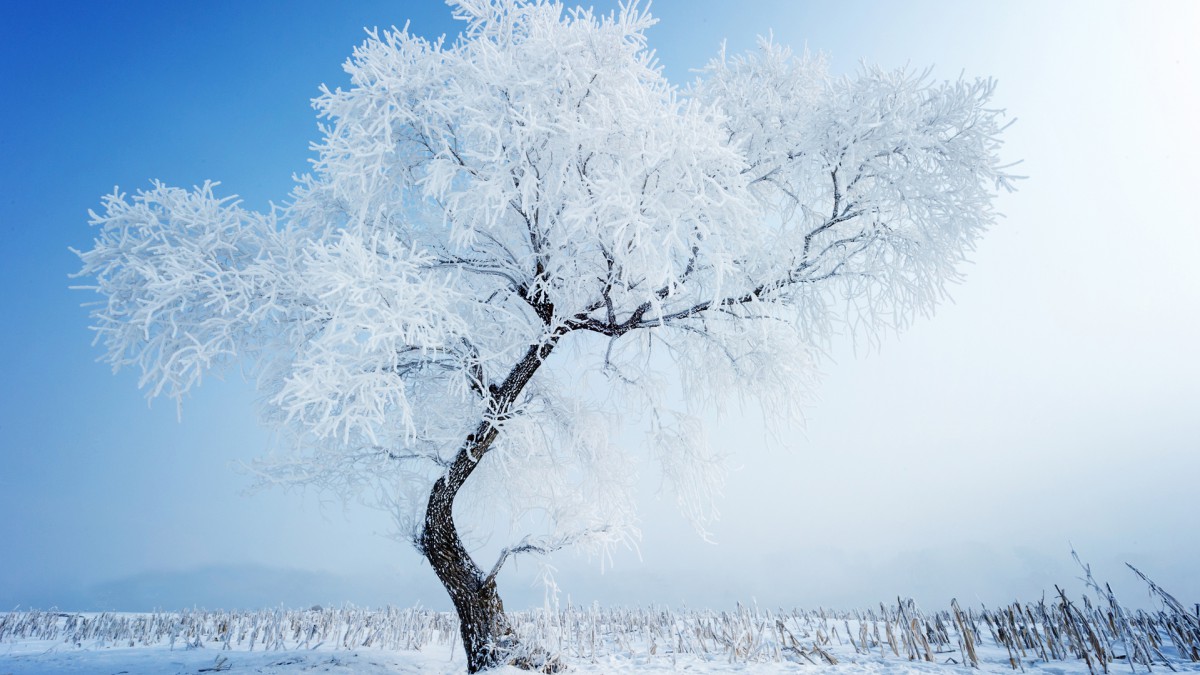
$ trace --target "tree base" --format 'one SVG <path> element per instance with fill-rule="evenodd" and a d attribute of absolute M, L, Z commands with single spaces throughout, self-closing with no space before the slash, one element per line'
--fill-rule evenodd
<path fill-rule="evenodd" d="M 516 656 L 512 656 L 506 660 L 505 665 L 539 673 L 560 673 L 567 671 L 567 665 L 559 658 L 550 654 L 547 650 L 538 647 Z M 517 651 L 525 651 L 518 648 Z"/>
<path fill-rule="evenodd" d="M 509 628 L 504 633 L 479 645 L 473 653 L 468 650 L 468 672 L 472 673 L 485 672 L 494 668 L 509 666 L 532 672 L 543 673 L 564 673 L 568 668 L 567 664 L 547 650 L 537 646 L 527 645 L 518 640 Z"/>

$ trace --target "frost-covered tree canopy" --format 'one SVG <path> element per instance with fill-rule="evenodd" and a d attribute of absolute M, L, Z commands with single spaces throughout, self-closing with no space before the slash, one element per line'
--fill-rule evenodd
<path fill-rule="evenodd" d="M 209 371 L 249 365 L 260 383 L 266 419 L 288 431 L 288 452 L 268 457 L 260 467 L 271 480 L 333 488 L 392 508 L 402 533 L 420 543 L 430 491 L 440 478 L 458 488 L 474 472 L 467 502 L 545 518 L 546 539 L 525 540 L 525 549 L 575 542 L 605 546 L 637 533 L 629 494 L 634 464 L 614 438 L 621 419 L 643 428 L 688 517 L 703 525 L 721 482 L 717 454 L 704 445 L 703 412 L 708 401 L 735 393 L 758 396 L 774 415 L 791 416 L 813 381 L 815 356 L 832 334 L 845 331 L 868 337 L 932 309 L 976 239 L 993 220 L 992 191 L 1009 185 L 998 159 L 1002 114 L 988 107 L 990 80 L 933 81 L 925 74 L 864 68 L 853 77 L 830 77 L 821 61 L 764 41 L 753 54 L 718 57 L 685 88 L 665 80 L 643 36 L 653 19 L 634 5 L 606 17 L 545 2 L 458 0 L 451 4 L 467 28 L 451 45 L 401 30 L 374 32 L 346 64 L 350 88 L 323 91 L 314 102 L 323 126 L 311 174 L 301 177 L 288 204 L 265 214 L 246 210 L 211 184 L 188 190 L 157 184 L 131 197 L 116 191 L 93 216 L 95 247 L 79 255 L 102 300 L 92 312 L 96 331 L 114 368 L 136 367 L 149 395 L 181 399 Z M 684 399 L 664 395 L 673 376 Z"/>

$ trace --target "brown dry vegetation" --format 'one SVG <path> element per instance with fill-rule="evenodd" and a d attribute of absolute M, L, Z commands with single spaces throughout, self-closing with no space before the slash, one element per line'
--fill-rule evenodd
<path fill-rule="evenodd" d="M 926 613 L 910 599 L 861 611 L 804 610 L 774 611 L 743 605 L 731 611 L 567 607 L 561 610 L 512 613 L 513 627 L 525 644 L 538 644 L 565 661 L 591 662 L 616 656 L 642 662 L 688 656 L 738 663 L 791 661 L 815 664 L 837 664 L 836 652 L 898 660 L 961 664 L 979 667 L 981 649 L 999 650 L 1015 670 L 1036 662 L 1083 661 L 1091 673 L 1107 673 L 1114 664 L 1147 668 L 1200 661 L 1200 605 L 1190 610 L 1135 569 L 1160 605 L 1155 611 L 1122 607 L 1108 586 L 1099 586 L 1084 565 L 1090 594 L 1073 600 L 1060 588 L 1053 597 L 995 608 L 963 609 L 956 600 L 946 609 Z M 44 640 L 76 645 L 124 647 L 168 645 L 172 648 L 206 648 L 241 650 L 312 649 L 316 648 L 413 650 L 436 644 L 457 648 L 458 623 L 453 614 L 422 609 L 314 609 L 308 610 L 200 611 L 136 614 L 111 613 L 73 614 L 50 611 L 23 611 L 0 614 L 0 642 Z"/>

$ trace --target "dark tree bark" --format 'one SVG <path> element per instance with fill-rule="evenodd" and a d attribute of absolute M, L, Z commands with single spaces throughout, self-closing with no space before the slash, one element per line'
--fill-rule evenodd
<path fill-rule="evenodd" d="M 424 554 L 449 594 L 459 617 L 461 635 L 470 674 L 504 664 L 513 645 L 511 630 L 493 579 L 487 579 L 465 549 L 458 535 L 452 514 L 454 496 L 458 490 L 452 486 L 457 482 L 448 474 L 437 481 L 430 495 L 421 542 Z"/>
<path fill-rule="evenodd" d="M 514 654 L 517 641 L 505 614 L 495 583 L 494 573 L 485 575 L 466 550 L 458 534 L 453 514 L 454 501 L 459 491 L 499 435 L 492 420 L 500 421 L 510 414 L 515 401 L 564 333 L 556 331 L 547 342 L 532 346 L 500 385 L 488 389 L 490 399 L 488 416 L 466 440 L 445 474 L 435 482 L 430 494 L 420 541 L 421 550 L 451 597 L 460 621 L 460 630 L 470 674 L 505 664 L 548 672 L 556 672 L 561 668 L 555 659 L 531 657 L 526 649 L 520 655 Z"/>

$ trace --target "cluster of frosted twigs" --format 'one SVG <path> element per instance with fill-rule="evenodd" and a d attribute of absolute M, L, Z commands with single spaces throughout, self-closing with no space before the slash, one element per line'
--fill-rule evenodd
<path fill-rule="evenodd" d="M 1007 663 L 1015 669 L 1038 663 L 1082 661 L 1090 673 L 1106 673 L 1116 665 L 1146 669 L 1200 663 L 1200 606 L 1190 611 L 1152 583 L 1151 589 L 1162 601 L 1160 610 L 1129 610 L 1118 603 L 1108 588 L 1072 601 L 1062 590 L 1054 597 L 996 608 L 964 609 L 953 600 L 948 609 L 925 613 L 910 600 L 853 612 L 822 610 L 775 611 L 741 605 L 732 611 L 568 607 L 564 609 L 513 613 L 509 618 L 524 644 L 536 644 L 568 662 L 586 663 L 616 659 L 645 663 L 682 658 L 733 663 L 792 662 L 831 665 L 843 660 L 921 661 L 972 666 Z M 212 611 L 76 614 L 47 611 L 17 611 L 0 614 L 0 643 L 35 640 L 90 647 L 167 646 L 180 649 L 257 650 L 336 649 L 418 650 L 432 645 L 457 649 L 458 625 L 453 614 L 423 609 L 312 609 L 308 610 Z"/>

